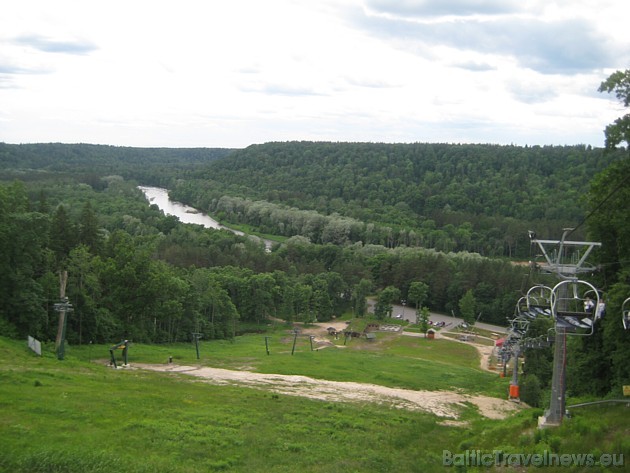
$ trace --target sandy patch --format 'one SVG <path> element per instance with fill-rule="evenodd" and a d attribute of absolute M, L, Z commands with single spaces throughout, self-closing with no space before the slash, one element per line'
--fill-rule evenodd
<path fill-rule="evenodd" d="M 481 369 L 483 369 L 487 371 L 496 372 L 495 370 L 491 369 L 490 364 L 490 359 L 492 355 L 494 348 L 493 346 L 481 345 L 477 344 L 473 344 L 477 349 L 480 355 L 480 365 Z"/>
<path fill-rule="evenodd" d="M 267 374 L 207 367 L 180 366 L 171 364 L 165 365 L 136 364 L 134 367 L 143 369 L 184 374 L 201 378 L 207 382 L 218 385 L 238 385 L 267 390 L 280 394 L 298 396 L 333 402 L 369 402 L 402 409 L 426 411 L 443 418 L 458 419 L 460 410 L 468 403 L 477 406 L 481 414 L 489 418 L 502 419 L 520 407 L 516 404 L 510 401 L 479 395 L 469 395 L 448 391 L 417 391 L 405 389 L 393 388 L 370 384 L 321 380 L 298 375 Z"/>

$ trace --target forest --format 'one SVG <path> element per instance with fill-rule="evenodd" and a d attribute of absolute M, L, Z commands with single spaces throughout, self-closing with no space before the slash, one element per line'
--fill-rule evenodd
<path fill-rule="evenodd" d="M 462 298 L 473 304 L 482 321 L 503 324 L 513 314 L 516 301 L 533 283 L 553 281 L 526 263 L 535 256 L 526 230 L 534 229 L 540 237 L 557 238 L 563 227 L 575 227 L 574 237 L 603 242 L 593 258 L 598 270 L 588 277 L 606 294 L 607 312 L 594 336 L 571 339 L 571 395 L 619 393 L 622 385 L 630 383 L 630 338 L 620 323 L 621 302 L 630 295 L 630 237 L 626 230 L 630 215 L 630 161 L 626 148 L 616 146 L 629 140 L 623 119 L 607 128 L 607 150 L 584 147 L 526 147 L 483 145 L 334 143 L 295 142 L 254 145 L 242 150 L 214 149 L 140 149 L 78 144 L 0 144 L 0 334 L 54 340 L 57 327 L 61 272 L 69 274 L 65 293 L 73 307 L 66 336 L 70 344 L 117 342 L 122 339 L 153 343 L 189 340 L 192 332 L 203 332 L 208 339 L 232 338 L 247 330 L 259 330 L 271 316 L 289 321 L 326 321 L 347 312 L 359 317 L 367 315 L 367 296 L 388 294 L 389 304 L 405 299 L 435 311 L 459 314 Z M 267 252 L 261 242 L 225 231 L 182 224 L 147 202 L 137 185 L 157 185 L 170 188 L 172 197 L 231 222 L 246 223 L 257 229 L 287 238 Z M 545 387 L 551 350 L 528 353 L 528 372 L 538 376 Z M 422 297 L 417 296 L 418 284 L 427 289 Z"/>
<path fill-rule="evenodd" d="M 375 243 L 389 247 L 404 246 L 434 248 L 440 251 L 470 251 L 486 256 L 529 258 L 528 230 L 534 228 L 541 235 L 560 235 L 562 228 L 573 226 L 583 218 L 587 183 L 600 171 L 624 156 L 623 152 L 608 152 L 586 146 L 541 146 L 527 147 L 490 145 L 342 143 L 287 142 L 256 145 L 232 153 L 229 158 L 214 160 L 209 166 L 170 186 L 172 196 L 176 199 L 202 209 L 229 222 L 250 224 L 263 232 L 288 236 L 299 235 L 308 237 L 314 243 L 345 244 L 349 242 Z"/>
<path fill-rule="evenodd" d="M 431 300 L 426 303 L 436 310 L 456 310 L 459 298 L 469 289 L 474 289 L 479 309 L 491 320 L 502 322 L 513 305 L 514 292 L 522 285 L 528 271 L 509 262 L 463 252 L 447 254 L 424 248 L 388 248 L 378 245 L 316 245 L 301 237 L 291 237 L 268 253 L 260 242 L 228 232 L 181 224 L 175 217 L 164 216 L 155 206 L 150 206 L 135 183 L 118 176 L 104 176 L 105 187 L 97 191 L 86 184 L 42 179 L 35 181 L 15 181 L 1 186 L 2 276 L 1 291 L 3 332 L 18 336 L 34 335 L 45 340 L 55 337 L 56 319 L 53 304 L 59 300 L 58 270 L 68 270 L 69 278 L 66 294 L 75 306 L 67 337 L 72 344 L 131 337 L 138 341 L 163 342 L 185 339 L 194 331 L 207 333 L 212 338 L 233 337 L 242 325 L 261 322 L 270 317 L 304 321 L 315 320 L 325 321 L 350 309 L 360 316 L 366 312 L 366 297 L 380 288 L 397 287 L 400 299 L 407 296 L 411 282 L 422 281 L 430 288 Z"/>

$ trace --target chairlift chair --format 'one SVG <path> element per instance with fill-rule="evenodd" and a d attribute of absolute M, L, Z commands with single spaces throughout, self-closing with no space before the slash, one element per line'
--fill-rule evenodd
<path fill-rule="evenodd" d="M 514 312 L 514 317 L 519 317 L 519 316 L 527 314 L 528 310 L 527 301 L 526 297 L 521 297 L 517 302 Z"/>
<path fill-rule="evenodd" d="M 551 305 L 551 299 L 552 289 L 544 285 L 540 284 L 534 286 L 529 289 L 526 296 L 527 306 L 529 310 L 537 315 L 546 316 L 552 316 Z"/>
<path fill-rule="evenodd" d="M 589 283 L 585 281 L 573 279 L 560 281 L 552 290 L 552 313 L 558 327 L 566 329 L 567 334 L 588 336 L 593 334 L 596 317 L 597 308 L 600 301 L 599 292 Z"/>
<path fill-rule="evenodd" d="M 535 319 L 538 314 L 534 311 L 529 309 L 527 305 L 527 301 L 526 297 L 521 297 L 516 304 L 514 314 L 514 318 L 524 318 Z M 508 318 L 508 321 L 511 323 L 513 319 Z"/>
<path fill-rule="evenodd" d="M 511 325 L 512 330 L 515 334 L 519 336 L 523 336 L 527 331 L 529 327 L 530 321 L 525 318 L 520 317 L 512 320 Z"/>
<path fill-rule="evenodd" d="M 630 297 L 623 302 L 622 307 L 622 322 L 625 330 L 630 330 Z"/>

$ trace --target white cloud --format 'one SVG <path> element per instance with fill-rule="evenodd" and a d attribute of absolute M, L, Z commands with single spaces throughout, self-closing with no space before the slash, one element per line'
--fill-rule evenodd
<path fill-rule="evenodd" d="M 630 35 L 624 22 L 630 10 L 622 0 L 496 1 L 466 0 L 435 1 L 333 0 L 279 0 L 181 1 L 116 0 L 91 2 L 24 0 L 5 5 L 0 20 L 0 140 L 8 142 L 86 142 L 141 146 L 210 146 L 243 147 L 252 143 L 280 140 L 497 142 L 527 144 L 603 143 L 602 129 L 620 114 L 615 104 L 595 90 L 611 71 L 628 68 Z"/>

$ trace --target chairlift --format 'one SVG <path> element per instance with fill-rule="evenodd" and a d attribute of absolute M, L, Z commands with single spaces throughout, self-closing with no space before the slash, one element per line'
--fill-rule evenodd
<path fill-rule="evenodd" d="M 622 307 L 622 322 L 625 330 L 630 330 L 630 297 L 623 302 Z"/>
<path fill-rule="evenodd" d="M 506 352 L 502 353 L 501 358 L 504 364 L 506 364 L 510 362 L 512 356 L 510 351 L 504 351 Z"/>
<path fill-rule="evenodd" d="M 514 318 L 519 318 L 527 317 L 531 319 L 536 319 L 537 313 L 529 309 L 526 296 L 519 298 L 516 304 L 514 314 Z M 510 321 L 511 323 L 511 319 L 507 319 Z"/>
<path fill-rule="evenodd" d="M 529 327 L 530 321 L 523 317 L 517 317 L 511 321 L 511 328 L 512 332 L 519 336 L 519 337 L 524 335 Z"/>
<path fill-rule="evenodd" d="M 534 286 L 528 290 L 526 297 L 527 305 L 529 311 L 537 315 L 546 316 L 552 316 L 551 305 L 551 299 L 552 289 L 542 284 Z"/>
<path fill-rule="evenodd" d="M 524 295 L 522 298 L 521 296 L 517 302 L 515 309 L 515 315 L 526 312 L 528 309 L 527 299 Z"/>
<path fill-rule="evenodd" d="M 592 335 L 596 318 L 597 308 L 600 301 L 599 292 L 589 283 L 585 281 L 574 279 L 570 279 L 559 282 L 552 290 L 552 313 L 557 327 L 566 329 L 568 334 L 585 336 Z"/>

